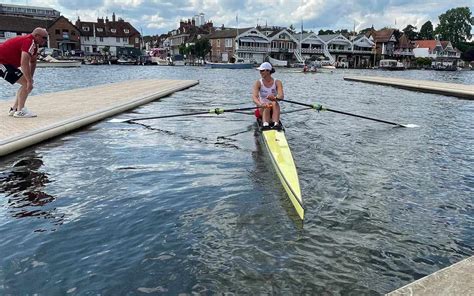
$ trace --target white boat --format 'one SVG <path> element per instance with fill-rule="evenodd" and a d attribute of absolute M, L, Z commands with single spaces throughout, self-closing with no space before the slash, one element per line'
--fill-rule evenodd
<path fill-rule="evenodd" d="M 405 66 L 400 62 L 396 60 L 386 59 L 382 59 L 384 60 L 380 60 L 379 65 L 379 69 L 386 70 L 405 70 Z"/>
<path fill-rule="evenodd" d="M 303 203 L 297 170 L 294 162 L 290 148 L 286 139 L 284 129 L 263 129 L 261 125 L 260 119 L 257 123 L 258 125 L 260 136 L 271 159 L 274 168 L 292 204 L 301 220 L 304 220 L 304 211 Z"/>
<path fill-rule="evenodd" d="M 288 61 L 280 60 L 273 58 L 269 56 L 268 59 L 270 63 L 271 63 L 273 67 L 287 67 L 288 65 Z"/>
<path fill-rule="evenodd" d="M 80 67 L 82 62 L 81 61 L 73 60 L 59 60 L 52 57 L 48 55 L 47 57 L 38 60 L 37 63 L 36 67 L 41 68 L 63 68 Z"/>
<path fill-rule="evenodd" d="M 154 64 L 163 66 L 167 66 L 171 64 L 171 62 L 168 58 L 164 59 L 158 56 L 152 56 L 151 58 L 151 62 Z"/>

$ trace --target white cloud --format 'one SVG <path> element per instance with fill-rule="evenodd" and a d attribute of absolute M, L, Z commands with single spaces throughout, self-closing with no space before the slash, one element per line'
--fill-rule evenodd
<path fill-rule="evenodd" d="M 377 29 L 387 26 L 402 29 L 410 24 L 420 29 L 423 23 L 429 20 L 436 26 L 439 15 L 452 8 L 464 6 L 469 6 L 474 13 L 474 8 L 472 0 L 457 0 L 455 4 L 440 0 L 384 0 L 30 0 L 29 5 L 53 7 L 74 22 L 78 15 L 83 20 L 93 21 L 98 17 L 111 16 L 112 12 L 125 20 L 130 22 L 137 28 L 142 28 L 144 34 L 161 34 L 177 28 L 180 19 L 188 19 L 201 12 L 205 13 L 206 20 L 212 20 L 215 26 L 223 25 L 230 27 L 237 27 L 236 14 L 239 16 L 239 28 L 265 24 L 281 26 L 288 26 L 292 24 L 295 28 L 299 28 L 302 20 L 306 30 L 333 29 L 347 29 L 352 30 L 355 24 L 357 30 L 373 26 Z"/>

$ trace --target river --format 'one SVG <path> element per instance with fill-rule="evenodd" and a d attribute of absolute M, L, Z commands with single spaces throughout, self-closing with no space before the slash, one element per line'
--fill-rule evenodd
<path fill-rule="evenodd" d="M 398 72 L 384 72 L 372 70 L 337 70 L 333 73 L 301 74 L 289 69 L 277 69 L 274 77 L 282 79 L 287 99 L 308 103 L 318 103 L 330 108 L 406 124 L 416 124 L 418 128 L 402 128 L 329 112 L 301 111 L 282 115 L 288 139 L 298 170 L 306 212 L 304 224 L 299 221 L 261 144 L 256 140 L 252 115 L 230 114 L 146 121 L 141 125 L 102 121 L 77 131 L 0 159 L 0 295 L 192 295 L 236 294 L 317 295 L 378 295 L 386 293 L 474 254 L 474 101 L 342 80 L 345 75 L 380 75 L 474 85 L 474 71 L 443 72 L 410 70 Z M 132 79 L 197 79 L 198 85 L 138 108 L 117 118 L 176 114 L 218 107 L 229 108 L 250 106 L 251 87 L 260 74 L 254 70 L 224 70 L 193 67 L 125 66 L 83 66 L 76 69 L 37 69 L 33 95 Z M 0 81 L 0 101 L 14 97 L 16 88 Z M 285 113 L 299 107 L 282 102 Z"/>

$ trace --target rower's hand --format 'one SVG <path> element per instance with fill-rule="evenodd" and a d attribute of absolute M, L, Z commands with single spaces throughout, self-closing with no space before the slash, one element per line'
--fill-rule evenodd
<path fill-rule="evenodd" d="M 262 104 L 263 108 L 270 109 L 272 108 L 272 104 L 270 103 L 266 103 L 268 104 Z"/>
<path fill-rule="evenodd" d="M 268 96 L 267 99 L 272 101 L 276 101 L 277 100 L 275 95 L 272 94 Z"/>

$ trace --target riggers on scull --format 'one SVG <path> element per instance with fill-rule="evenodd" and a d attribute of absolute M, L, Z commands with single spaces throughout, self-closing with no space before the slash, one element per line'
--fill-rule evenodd
<path fill-rule="evenodd" d="M 284 129 L 282 128 L 278 130 L 274 129 L 263 129 L 261 125 L 261 121 L 257 120 L 258 127 L 260 136 L 268 152 L 273 165 L 283 186 L 289 197 L 297 213 L 302 220 L 304 219 L 304 210 L 300 187 L 299 180 L 295 164 L 287 141 L 285 135 Z"/>

